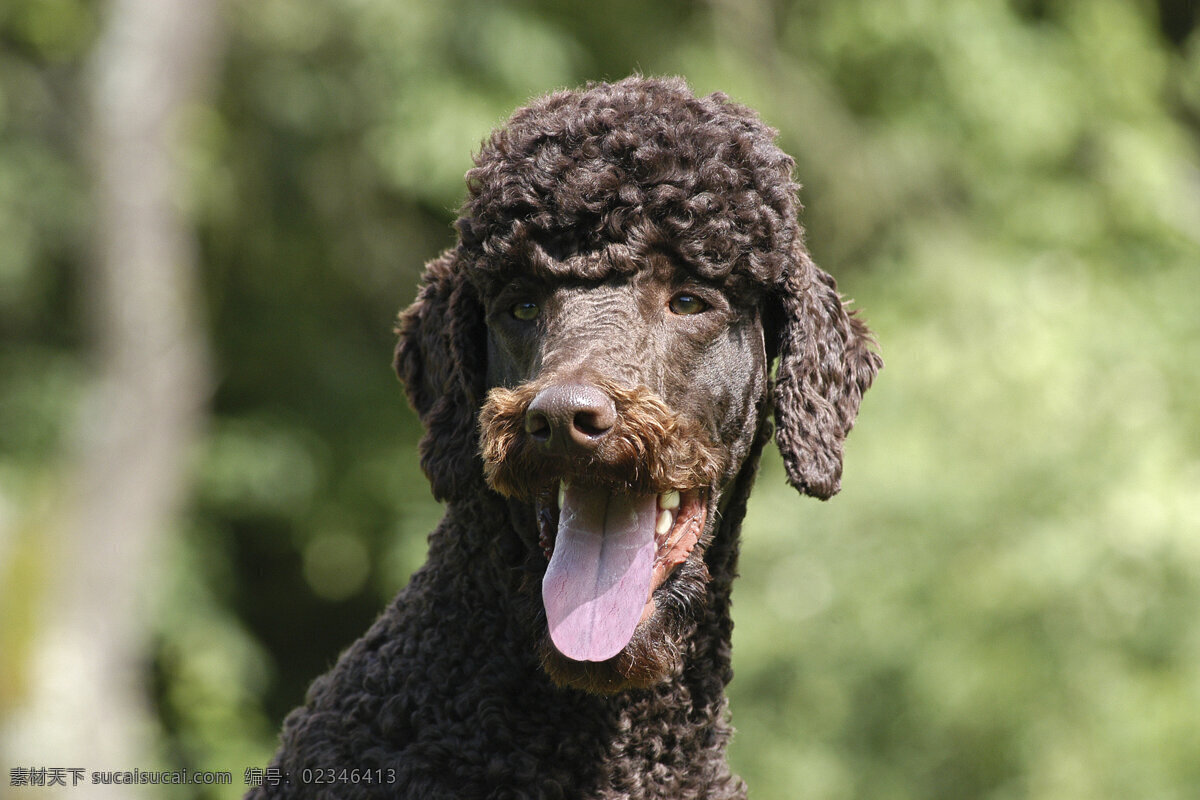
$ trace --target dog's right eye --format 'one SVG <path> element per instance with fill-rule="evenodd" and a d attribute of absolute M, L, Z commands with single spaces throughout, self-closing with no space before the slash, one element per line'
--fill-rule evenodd
<path fill-rule="evenodd" d="M 513 317 L 522 321 L 530 321 L 538 317 L 540 313 L 540 308 L 538 304 L 530 301 L 523 301 L 515 304 L 510 308 L 510 312 Z"/>
<path fill-rule="evenodd" d="M 701 313 L 709 308 L 709 304 L 694 294 L 686 293 L 680 293 L 671 298 L 669 305 L 670 310 L 677 315 L 691 315 Z"/>

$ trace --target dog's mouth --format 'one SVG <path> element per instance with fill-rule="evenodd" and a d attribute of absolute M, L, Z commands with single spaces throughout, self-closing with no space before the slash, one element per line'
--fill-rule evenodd
<path fill-rule="evenodd" d="M 592 381 L 615 405 L 615 423 L 601 436 L 579 426 L 578 418 L 561 414 L 548 440 L 540 440 L 529 431 L 530 409 L 541 394 L 562 386 L 545 380 L 490 391 L 479 415 L 481 452 L 486 480 L 492 489 L 534 511 L 538 538 L 548 563 L 540 577 L 547 635 L 538 630 L 543 667 L 557 683 L 599 692 L 650 685 L 666 677 L 680 662 L 679 642 L 705 600 L 709 574 L 703 556 L 709 540 L 714 503 L 726 471 L 726 450 L 713 442 L 710 430 L 696 418 L 678 413 L 646 386 L 629 388 L 611 381 Z M 540 573 L 533 532 L 524 527 L 531 547 L 528 578 Z"/>
<path fill-rule="evenodd" d="M 707 491 L 702 489 L 673 490 L 655 494 L 639 494 L 565 481 L 545 487 L 536 497 L 539 543 L 549 563 L 541 587 L 551 641 L 561 654 L 576 661 L 603 662 L 617 655 L 629 644 L 639 624 L 655 612 L 654 593 L 667 582 L 678 566 L 686 562 L 700 540 L 707 517 Z"/>

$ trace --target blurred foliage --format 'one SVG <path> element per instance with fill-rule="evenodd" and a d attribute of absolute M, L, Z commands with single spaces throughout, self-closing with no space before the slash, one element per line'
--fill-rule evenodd
<path fill-rule="evenodd" d="M 180 120 L 181 197 L 203 246 L 209 332 L 219 365 L 208 435 L 195 456 L 195 490 L 157 585 L 155 688 L 170 763 L 235 772 L 264 762 L 283 713 L 300 701 L 305 687 L 366 625 L 424 557 L 424 537 L 440 515 L 416 463 L 417 426 L 389 369 L 394 313 L 411 299 L 422 263 L 448 244 L 471 153 L 512 108 L 541 91 L 632 72 L 685 74 L 699 92 L 721 90 L 759 109 L 799 162 L 812 252 L 865 310 L 888 362 L 849 441 L 844 493 L 826 505 L 795 498 L 772 455 L 765 465 L 747 523 L 736 608 L 733 759 L 758 798 L 1040 798 L 1194 798 L 1200 777 L 1200 297 L 1200 19 L 1189 0 L 839 0 L 660 2 L 230 0 L 222 73 L 211 100 Z M 38 520 L 53 489 L 62 438 L 87 372 L 88 179 L 81 155 L 81 71 L 103 9 L 85 0 L 8 0 L 0 9 L 0 669 L 0 711 L 18 698 Z"/>

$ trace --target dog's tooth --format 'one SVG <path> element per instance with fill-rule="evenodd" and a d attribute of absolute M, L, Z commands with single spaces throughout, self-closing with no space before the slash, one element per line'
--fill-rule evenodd
<path fill-rule="evenodd" d="M 663 508 L 658 517 L 656 527 L 656 534 L 662 536 L 669 532 L 674 523 L 674 514 L 669 510 Z"/>
<path fill-rule="evenodd" d="M 662 509 L 666 509 L 673 510 L 678 508 L 680 504 L 680 493 L 676 490 L 672 490 L 668 492 L 662 493 L 658 496 L 658 506 Z"/>

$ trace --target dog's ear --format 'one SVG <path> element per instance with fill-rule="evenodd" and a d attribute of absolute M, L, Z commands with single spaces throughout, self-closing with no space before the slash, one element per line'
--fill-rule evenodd
<path fill-rule="evenodd" d="M 483 310 L 473 286 L 466 280 L 460 254 L 452 248 L 427 264 L 416 301 L 400 315 L 394 366 L 426 431 L 420 445 L 421 466 L 431 482 L 433 494 L 438 500 L 451 501 L 478 490 L 482 480 L 482 464 L 478 452 L 477 416 L 483 396 L 486 367 L 486 331 Z"/>
<path fill-rule="evenodd" d="M 780 289 L 775 343 L 778 360 L 774 389 L 776 440 L 786 467 L 789 483 L 802 492 L 823 500 L 839 492 L 844 439 L 853 426 L 862 396 L 883 364 L 880 356 L 872 350 L 873 339 L 865 324 L 845 308 L 832 277 L 816 267 L 802 245 L 798 242 Z"/>

